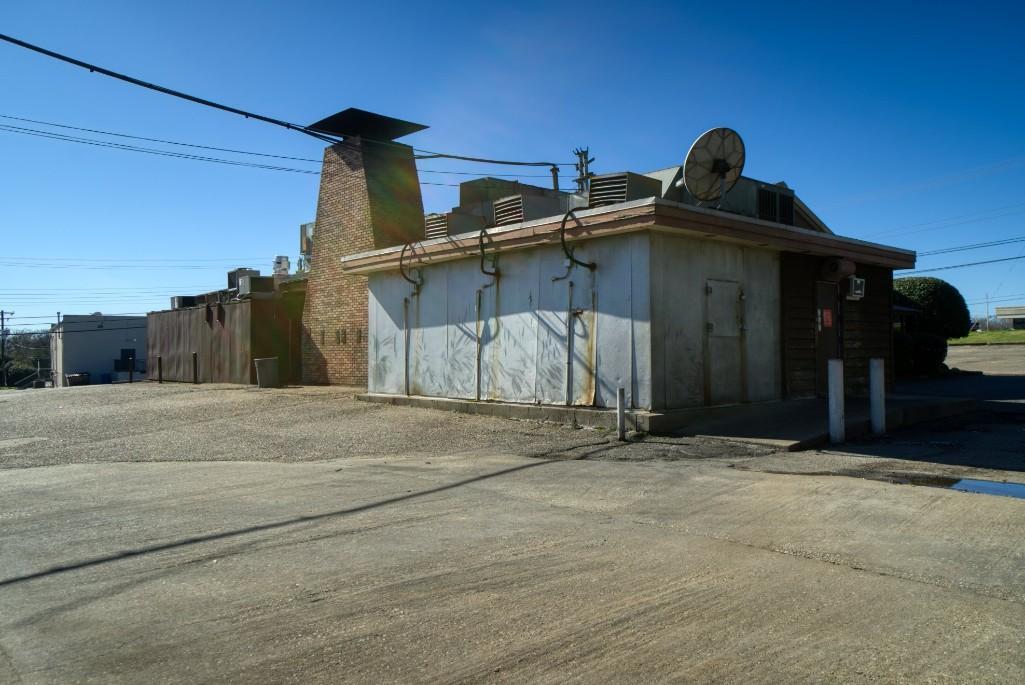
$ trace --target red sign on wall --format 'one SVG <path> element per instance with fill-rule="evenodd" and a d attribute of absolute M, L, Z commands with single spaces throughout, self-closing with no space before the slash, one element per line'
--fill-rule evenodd
<path fill-rule="evenodd" d="M 823 327 L 828 328 L 833 327 L 833 317 L 832 310 L 828 308 L 823 308 L 822 313 L 822 319 Z"/>

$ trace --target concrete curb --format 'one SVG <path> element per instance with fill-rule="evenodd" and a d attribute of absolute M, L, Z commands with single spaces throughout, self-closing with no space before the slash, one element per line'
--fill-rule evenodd
<path fill-rule="evenodd" d="M 514 419 L 610 429 L 614 431 L 616 418 L 614 409 L 542 405 L 534 405 L 427 397 L 365 393 L 356 395 L 357 400 L 393 405 L 424 408 Z M 905 398 L 901 401 L 920 400 L 917 404 L 887 407 L 887 428 L 892 430 L 917 423 L 950 417 L 972 411 L 978 406 L 975 400 L 952 398 Z M 626 411 L 627 429 L 658 435 L 686 431 L 688 425 L 694 425 L 708 408 L 663 413 L 635 411 Z M 771 447 L 783 451 L 799 451 L 816 448 L 829 444 L 828 427 L 823 420 L 823 425 L 798 439 L 765 438 L 703 432 L 692 433 L 697 436 Z M 846 433 L 848 440 L 871 435 L 870 419 L 865 418 L 847 420 Z M 1023 406 L 1005 409 L 1005 411 L 1025 410 Z M 728 411 L 727 407 L 710 408 L 719 412 Z M 747 409 L 753 405 L 742 405 Z"/>

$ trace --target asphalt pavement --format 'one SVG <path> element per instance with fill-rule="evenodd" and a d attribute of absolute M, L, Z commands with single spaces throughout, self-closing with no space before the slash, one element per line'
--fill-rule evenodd
<path fill-rule="evenodd" d="M 1022 682 L 1025 677 L 1025 501 L 910 484 L 893 474 L 941 474 L 1025 481 L 1019 471 L 989 469 L 967 460 L 936 463 L 926 453 L 886 455 L 855 449 L 788 454 L 724 441 L 653 438 L 624 445 L 600 431 L 358 403 L 347 390 L 324 388 L 253 391 L 227 387 L 142 385 L 42 391 L 0 403 L 0 651 L 0 682 L 49 683 L 80 682 L 552 682 Z M 1010 449 L 1025 447 L 1020 424 L 994 424 L 990 436 Z M 972 428 L 968 424 L 943 436 L 972 452 Z"/>

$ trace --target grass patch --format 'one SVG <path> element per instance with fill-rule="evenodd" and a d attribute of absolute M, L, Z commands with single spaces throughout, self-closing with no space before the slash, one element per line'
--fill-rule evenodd
<path fill-rule="evenodd" d="M 983 331 L 973 332 L 964 338 L 952 339 L 948 341 L 948 345 L 954 346 L 958 345 L 975 344 L 1013 344 L 1018 343 L 1025 344 L 1025 330 L 1002 330 L 998 331 Z"/>

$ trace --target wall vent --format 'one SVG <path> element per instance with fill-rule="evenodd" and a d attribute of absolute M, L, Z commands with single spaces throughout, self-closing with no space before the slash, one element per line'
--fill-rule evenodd
<path fill-rule="evenodd" d="M 658 179 L 628 172 L 608 174 L 593 177 L 590 182 L 590 189 L 588 195 L 588 207 L 598 207 L 651 197 L 662 197 L 662 182 Z"/>
<path fill-rule="evenodd" d="M 437 213 L 425 215 L 425 235 L 426 239 L 442 238 L 447 236 L 473 232 L 478 232 L 485 227 L 485 218 L 476 214 L 455 211 L 448 213 Z"/>
<path fill-rule="evenodd" d="M 557 216 L 562 213 L 562 202 L 560 197 L 533 196 L 520 194 L 499 199 L 494 202 L 494 222 L 496 226 L 502 226 L 549 217 Z"/>
<path fill-rule="evenodd" d="M 778 192 L 770 188 L 758 188 L 757 195 L 757 215 L 759 219 L 790 225 L 794 225 L 794 200 L 791 194 Z"/>
<path fill-rule="evenodd" d="M 757 210 L 759 219 L 774 222 L 777 220 L 778 203 L 778 194 L 765 188 L 758 189 Z"/>
<path fill-rule="evenodd" d="M 429 239 L 449 236 L 448 219 L 447 215 L 434 213 L 426 215 L 425 220 L 425 237 Z"/>

